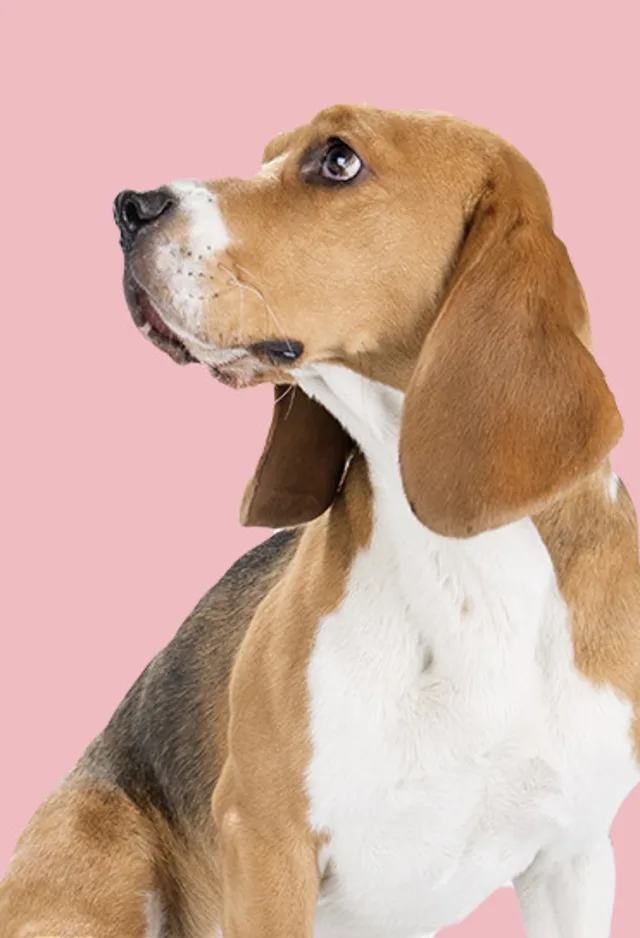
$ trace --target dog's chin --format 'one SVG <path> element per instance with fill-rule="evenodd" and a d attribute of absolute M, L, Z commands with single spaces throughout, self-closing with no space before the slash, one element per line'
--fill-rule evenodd
<path fill-rule="evenodd" d="M 134 322 L 140 331 L 149 341 L 166 354 L 175 362 L 182 365 L 198 361 L 184 343 L 170 328 L 158 312 L 146 291 L 137 283 L 130 273 L 126 272 L 124 278 L 124 291 L 127 304 Z"/>
<path fill-rule="evenodd" d="M 210 373 L 218 380 L 228 386 L 235 388 L 243 388 L 266 382 L 277 384 L 291 382 L 290 368 L 297 363 L 304 350 L 303 344 L 295 339 L 266 339 L 253 342 L 241 348 L 230 348 L 213 352 L 201 359 L 209 368 Z"/>
<path fill-rule="evenodd" d="M 230 365 L 209 365 L 208 368 L 211 375 L 218 381 L 228 387 L 235 389 L 240 389 L 252 386 L 262 380 L 257 373 L 255 368 L 247 355 L 247 362 Z"/>

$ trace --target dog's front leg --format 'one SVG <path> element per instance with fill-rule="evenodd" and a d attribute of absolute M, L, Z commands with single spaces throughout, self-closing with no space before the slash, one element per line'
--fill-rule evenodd
<path fill-rule="evenodd" d="M 528 938 L 609 938 L 615 891 L 615 870 L 611 841 L 607 838 L 577 855 L 559 860 L 540 855 L 528 870 L 514 882 Z"/>
<path fill-rule="evenodd" d="M 218 835 L 221 893 L 221 921 L 223 938 L 311 938 L 320 883 L 319 852 L 323 836 L 312 828 L 306 775 L 312 753 L 307 682 L 308 664 L 319 614 L 308 598 L 308 559 L 298 551 L 290 568 L 258 608 L 237 655 L 229 683 L 229 708 L 224 765 L 213 793 L 213 816 Z"/>
<path fill-rule="evenodd" d="M 263 814 L 264 800 L 258 793 L 254 804 L 248 791 L 242 791 L 242 799 L 231 778 L 232 770 L 227 765 L 214 796 L 214 814 L 219 832 L 222 897 L 222 935 L 226 938 L 311 938 L 319 881 L 316 847 L 313 837 L 297 824 L 289 812 L 289 805 L 282 803 L 280 812 Z"/>

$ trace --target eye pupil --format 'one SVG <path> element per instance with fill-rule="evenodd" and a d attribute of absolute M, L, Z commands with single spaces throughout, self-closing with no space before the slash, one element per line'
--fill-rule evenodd
<path fill-rule="evenodd" d="M 321 174 L 327 178 L 335 181 L 348 182 L 355 178 L 362 168 L 362 164 L 356 153 L 342 141 L 331 144 L 326 153 L 321 166 Z"/>

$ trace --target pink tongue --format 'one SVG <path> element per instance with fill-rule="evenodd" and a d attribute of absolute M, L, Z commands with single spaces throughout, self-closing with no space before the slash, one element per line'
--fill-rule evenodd
<path fill-rule="evenodd" d="M 145 294 L 142 294 L 140 301 L 140 306 L 143 312 L 145 318 L 154 331 L 166 338 L 175 340 L 176 336 L 174 334 L 165 323 L 155 309 Z"/>

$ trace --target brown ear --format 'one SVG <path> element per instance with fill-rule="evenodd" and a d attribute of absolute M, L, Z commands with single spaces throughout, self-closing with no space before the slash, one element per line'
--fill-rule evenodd
<path fill-rule="evenodd" d="M 579 335 L 589 341 L 587 313 L 580 286 L 563 244 L 554 236 L 546 196 L 532 186 L 529 178 L 528 202 L 513 195 L 513 182 L 493 182 L 478 203 L 450 287 L 435 322 L 428 335 L 406 394 L 400 445 L 400 462 L 405 492 L 416 516 L 429 528 L 444 535 L 466 537 L 531 514 L 601 464 L 622 433 L 622 420 L 602 373 Z"/>
<path fill-rule="evenodd" d="M 348 454 L 353 444 L 350 438 L 333 416 L 318 403 L 310 398 L 298 387 L 276 386 L 273 417 L 263 452 L 253 478 L 244 493 L 240 514 L 241 523 L 246 526 L 289 527 L 309 522 L 327 510 L 333 502 L 342 478 Z"/>

